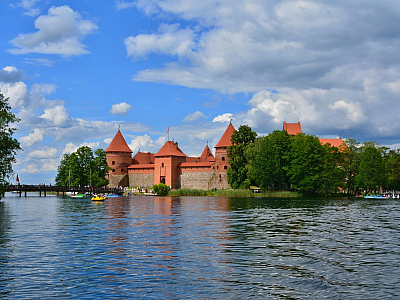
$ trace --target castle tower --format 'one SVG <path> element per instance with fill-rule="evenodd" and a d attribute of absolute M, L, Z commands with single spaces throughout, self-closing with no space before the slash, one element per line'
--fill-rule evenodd
<path fill-rule="evenodd" d="M 180 188 L 180 164 L 186 162 L 187 156 L 181 150 L 178 146 L 178 143 L 171 141 L 167 141 L 161 149 L 154 155 L 155 159 L 154 174 L 154 184 L 164 183 L 174 189 Z"/>
<path fill-rule="evenodd" d="M 108 172 L 109 178 L 110 186 L 126 186 L 129 184 L 127 175 L 125 176 L 128 172 L 128 168 L 132 163 L 132 152 L 121 133 L 119 129 L 112 141 L 106 150 L 106 159 L 108 166 L 113 169 Z"/>
<path fill-rule="evenodd" d="M 232 134 L 236 131 L 232 124 L 230 123 L 219 141 L 215 147 L 215 171 L 218 177 L 218 189 L 225 188 L 229 188 L 227 180 L 227 170 L 230 166 L 229 161 L 228 163 L 229 158 L 227 156 L 227 148 L 232 145 L 231 138 Z"/>

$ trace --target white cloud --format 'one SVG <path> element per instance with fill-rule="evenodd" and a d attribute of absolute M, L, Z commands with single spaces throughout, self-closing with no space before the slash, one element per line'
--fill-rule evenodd
<path fill-rule="evenodd" d="M 19 138 L 20 144 L 21 142 L 22 147 L 29 147 L 37 143 L 39 143 L 43 142 L 44 136 L 45 131 L 43 129 L 35 128 L 33 133 L 31 133 L 27 136 L 22 136 L 24 137 Z"/>
<path fill-rule="evenodd" d="M 198 111 L 195 112 L 190 114 L 188 114 L 183 120 L 183 122 L 187 123 L 190 122 L 197 121 L 197 120 L 206 118 L 206 117 L 202 112 Z"/>
<path fill-rule="evenodd" d="M 44 110 L 44 114 L 40 116 L 42 118 L 50 121 L 51 123 L 50 124 L 57 127 L 63 127 L 68 125 L 70 121 L 70 118 L 68 113 L 67 112 L 65 107 L 60 105 L 58 105 L 52 108 L 48 108 Z"/>
<path fill-rule="evenodd" d="M 149 135 L 145 134 L 145 135 L 136 137 L 130 142 L 129 146 L 131 150 L 132 150 L 134 155 L 140 150 L 142 152 L 149 152 L 154 151 L 154 142 Z"/>
<path fill-rule="evenodd" d="M 48 12 L 48 15 L 43 15 L 37 18 L 35 22 L 35 28 L 39 30 L 33 33 L 23 34 L 19 34 L 16 38 L 11 41 L 16 48 L 7 50 L 13 54 L 41 53 L 44 54 L 57 54 L 65 56 L 78 55 L 87 54 L 86 46 L 79 41 L 86 35 L 94 33 L 99 27 L 89 20 L 83 20 L 80 14 L 74 11 L 68 6 L 61 6 L 59 7 L 51 7 Z"/>
<path fill-rule="evenodd" d="M 127 114 L 127 112 L 131 110 L 131 105 L 125 102 L 123 102 L 116 104 L 112 105 L 112 107 L 110 111 L 108 112 L 113 115 L 118 114 L 122 116 Z"/>
<path fill-rule="evenodd" d="M 180 29 L 180 24 L 161 24 L 158 29 L 158 34 L 141 34 L 134 37 L 132 35 L 124 40 L 128 55 L 135 59 L 141 57 L 146 57 L 151 52 L 167 54 L 174 56 L 175 54 L 179 57 L 189 57 L 193 54 L 191 49 L 196 45 L 193 40 L 194 36 L 194 31 L 188 28 Z"/>
<path fill-rule="evenodd" d="M 231 120 L 235 119 L 233 118 L 233 114 L 231 113 L 226 113 L 222 115 L 218 115 L 218 116 L 214 118 L 212 122 L 231 122 Z"/>
<path fill-rule="evenodd" d="M 100 144 L 100 142 L 93 142 L 89 143 L 85 142 L 80 144 L 81 145 L 77 145 L 75 144 L 70 142 L 69 144 L 68 142 L 62 152 L 62 154 L 70 154 L 74 152 L 76 152 L 77 149 L 81 147 L 86 146 L 92 149 L 92 150 L 98 148 Z"/>
<path fill-rule="evenodd" d="M 57 153 L 57 149 L 55 148 L 49 148 L 45 150 L 36 150 L 29 153 L 28 156 L 30 158 L 42 159 L 46 158 L 46 159 L 55 157 Z"/>

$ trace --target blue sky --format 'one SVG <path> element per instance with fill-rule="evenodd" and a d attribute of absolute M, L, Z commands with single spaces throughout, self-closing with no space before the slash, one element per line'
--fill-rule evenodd
<path fill-rule="evenodd" d="M 176 140 L 187 155 L 200 155 L 207 142 L 211 148 L 216 144 L 231 120 L 234 126 L 250 125 L 259 135 L 282 129 L 283 121 L 294 122 L 301 121 L 304 132 L 322 137 L 354 138 L 359 141 L 375 141 L 392 148 L 400 148 L 400 83 L 399 64 L 400 54 L 400 3 L 395 1 L 314 1 L 243 0 L 197 1 L 171 0 L 103 1 L 87 0 L 75 1 L 31 0 L 4 1 L 0 5 L 0 17 L 3 23 L 0 45 L 0 90 L 9 100 L 14 113 L 21 119 L 16 135 L 24 150 L 18 154 L 14 169 L 23 183 L 53 183 L 61 156 L 83 145 L 105 149 L 119 128 L 133 151 L 157 152 L 167 139 L 166 132 L 169 126 L 170 139 Z"/>

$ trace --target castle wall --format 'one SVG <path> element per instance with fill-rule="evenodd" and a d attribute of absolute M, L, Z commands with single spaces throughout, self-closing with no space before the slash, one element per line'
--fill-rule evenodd
<path fill-rule="evenodd" d="M 227 173 L 225 172 L 214 172 L 209 182 L 209 189 L 228 189 L 232 187 L 228 184 Z"/>
<path fill-rule="evenodd" d="M 129 174 L 129 186 L 132 187 L 143 187 L 147 188 L 149 187 L 153 187 L 154 183 L 154 172 L 150 173 L 139 173 Z"/>
<path fill-rule="evenodd" d="M 127 174 L 123 175 L 111 175 L 110 173 L 108 180 L 109 178 L 109 184 L 108 186 L 113 188 L 116 187 L 122 186 L 123 187 L 128 187 L 129 185 L 129 179 Z"/>
<path fill-rule="evenodd" d="M 208 190 L 211 189 L 210 186 L 210 179 L 212 178 L 213 172 L 212 172 L 206 171 L 208 172 L 185 172 L 181 174 L 180 179 L 181 184 L 181 188 L 192 189 Z"/>

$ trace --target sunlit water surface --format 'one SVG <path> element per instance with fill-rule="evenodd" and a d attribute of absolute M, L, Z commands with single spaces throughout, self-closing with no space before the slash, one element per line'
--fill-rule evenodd
<path fill-rule="evenodd" d="M 299 199 L 175 197 L 138 197 L 109 199 L 102 203 L 53 196 L 43 197 L 32 195 L 25 198 L 9 194 L 0 201 L 0 298 L 9 299 L 52 298 L 91 299 L 302 299 L 396 299 L 400 294 L 400 200 Z"/>

